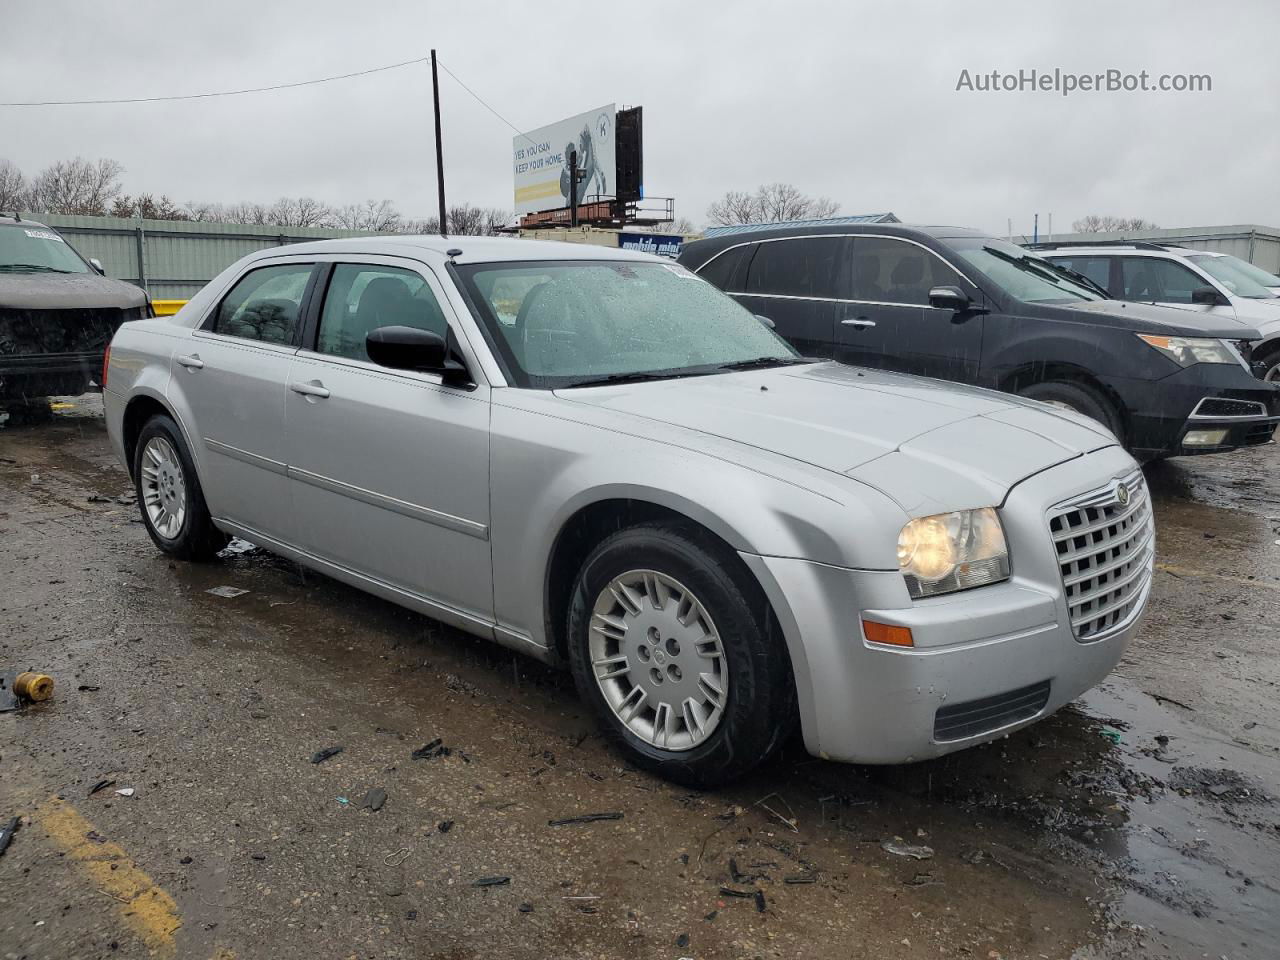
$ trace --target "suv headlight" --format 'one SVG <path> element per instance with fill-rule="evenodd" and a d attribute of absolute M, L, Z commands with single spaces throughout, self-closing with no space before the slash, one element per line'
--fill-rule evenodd
<path fill-rule="evenodd" d="M 1188 367 L 1196 363 L 1226 363 L 1239 364 L 1242 360 L 1224 340 L 1209 338 L 1189 338 L 1183 337 L 1136 334 L 1141 340 L 1184 367 Z"/>
<path fill-rule="evenodd" d="M 906 524 L 899 533 L 897 553 L 900 568 L 911 596 L 917 598 L 947 593 L 1007 580 L 1010 572 L 1007 546 L 999 518 L 994 508 L 982 508 L 917 518 Z"/>

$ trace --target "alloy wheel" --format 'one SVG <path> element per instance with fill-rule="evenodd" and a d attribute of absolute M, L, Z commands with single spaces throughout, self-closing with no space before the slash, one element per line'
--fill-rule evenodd
<path fill-rule="evenodd" d="M 181 534 L 187 511 L 187 496 L 183 469 L 173 445 L 164 436 L 153 436 L 143 449 L 141 474 L 143 506 L 152 529 L 165 540 L 174 540 Z"/>
<path fill-rule="evenodd" d="M 592 671 L 603 697 L 616 717 L 639 739 L 662 750 L 686 751 L 709 739 L 723 718 L 729 692 L 728 664 L 721 638 L 710 615 L 691 590 L 670 576 L 653 570 L 632 570 L 613 578 L 597 596 L 590 621 L 588 645 Z"/>

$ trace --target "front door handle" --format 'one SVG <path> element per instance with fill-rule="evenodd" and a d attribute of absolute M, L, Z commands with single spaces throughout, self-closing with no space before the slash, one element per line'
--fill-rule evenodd
<path fill-rule="evenodd" d="M 858 317 L 841 320 L 841 325 L 850 326 L 858 328 L 871 328 L 876 326 L 876 322 L 866 317 Z"/>
<path fill-rule="evenodd" d="M 205 364 L 198 354 L 194 354 L 189 356 L 180 355 L 176 357 L 177 363 L 188 369 L 194 370 L 203 368 Z"/>
<path fill-rule="evenodd" d="M 330 397 L 330 392 L 319 380 L 315 380 L 307 382 L 294 382 L 289 385 L 294 392 L 309 398 L 314 398 L 321 399 Z"/>

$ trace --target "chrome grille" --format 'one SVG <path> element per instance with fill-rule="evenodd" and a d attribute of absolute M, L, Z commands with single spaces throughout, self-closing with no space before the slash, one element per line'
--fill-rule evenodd
<path fill-rule="evenodd" d="M 1079 641 L 1094 641 L 1126 625 L 1138 612 L 1152 575 L 1154 552 L 1154 524 L 1147 489 L 1140 470 L 1128 476 L 1052 509 L 1049 519 L 1074 634 Z"/>

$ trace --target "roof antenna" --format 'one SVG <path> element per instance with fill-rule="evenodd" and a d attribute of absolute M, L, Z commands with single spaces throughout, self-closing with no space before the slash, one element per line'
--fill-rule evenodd
<path fill-rule="evenodd" d="M 451 262 L 454 262 L 455 258 L 462 255 L 463 251 L 459 248 L 454 247 L 446 250 L 446 256 L 449 257 Z"/>

